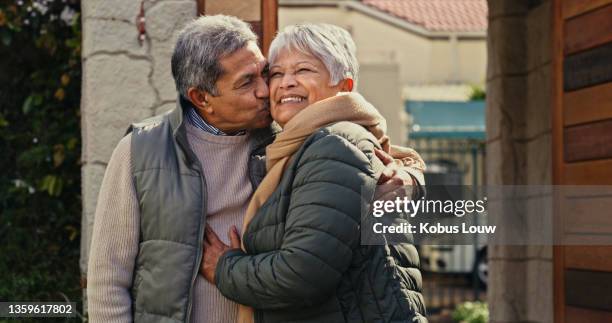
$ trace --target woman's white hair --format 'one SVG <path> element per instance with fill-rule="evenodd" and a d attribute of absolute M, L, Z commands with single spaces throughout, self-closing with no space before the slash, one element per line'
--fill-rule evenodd
<path fill-rule="evenodd" d="M 268 58 L 270 65 L 273 65 L 281 50 L 285 49 L 301 51 L 306 54 L 312 55 L 320 60 L 325 66 L 329 72 L 331 85 L 336 85 L 344 79 L 350 78 L 354 81 L 355 89 L 358 80 L 359 64 L 356 57 L 356 46 L 349 32 L 342 28 L 334 25 L 321 23 L 319 24 L 299 24 L 287 26 L 283 31 L 279 32 L 271 44 L 269 49 Z"/>

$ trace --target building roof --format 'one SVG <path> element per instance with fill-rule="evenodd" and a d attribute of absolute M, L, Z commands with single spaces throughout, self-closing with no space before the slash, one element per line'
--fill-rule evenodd
<path fill-rule="evenodd" d="M 396 17 L 400 18 L 431 31 L 463 32 L 468 31 L 485 31 L 487 28 L 487 20 L 488 10 L 486 0 L 361 0 L 363 4 Z"/>

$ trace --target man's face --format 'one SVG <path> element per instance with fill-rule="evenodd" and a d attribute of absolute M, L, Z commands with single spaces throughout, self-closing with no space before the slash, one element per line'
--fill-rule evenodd
<path fill-rule="evenodd" d="M 239 131 L 237 130 L 262 128 L 268 126 L 272 121 L 268 104 L 269 91 L 264 73 L 266 66 L 266 60 L 257 46 L 254 42 L 249 42 L 247 46 L 221 59 L 220 63 L 224 72 L 217 81 L 216 85 L 218 92 L 217 96 L 208 95 L 208 101 L 214 112 L 208 121 L 218 128 L 226 132 Z"/>

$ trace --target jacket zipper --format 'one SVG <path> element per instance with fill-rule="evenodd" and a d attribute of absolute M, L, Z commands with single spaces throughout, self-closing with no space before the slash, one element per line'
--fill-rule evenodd
<path fill-rule="evenodd" d="M 199 222 L 198 231 L 198 240 L 196 262 L 194 265 L 194 272 L 192 275 L 191 283 L 189 293 L 189 297 L 186 316 L 186 323 L 190 323 L 191 319 L 193 299 L 193 293 L 195 282 L 197 277 L 202 259 L 203 231 L 203 224 L 206 220 L 206 206 L 207 196 L 206 181 L 200 164 L 196 161 L 198 168 L 197 172 L 198 172 L 201 179 L 202 189 L 202 211 L 201 218 Z"/>

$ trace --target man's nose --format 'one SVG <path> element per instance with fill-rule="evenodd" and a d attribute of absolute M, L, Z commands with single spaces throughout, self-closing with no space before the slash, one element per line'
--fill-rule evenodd
<path fill-rule="evenodd" d="M 269 97 L 269 88 L 267 83 L 265 79 L 261 77 L 258 81 L 258 84 L 256 89 L 255 94 L 257 98 L 266 99 Z"/>

